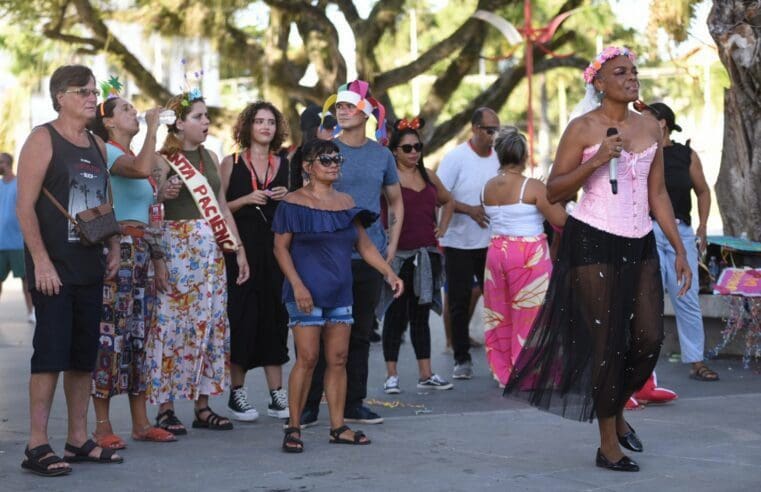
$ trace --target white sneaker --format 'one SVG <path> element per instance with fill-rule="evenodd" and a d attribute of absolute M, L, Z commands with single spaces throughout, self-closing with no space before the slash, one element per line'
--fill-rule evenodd
<path fill-rule="evenodd" d="M 251 422 L 259 418 L 259 412 L 247 401 L 247 393 L 245 387 L 241 387 L 231 390 L 228 404 L 228 408 L 233 418 L 238 421 Z"/>
<path fill-rule="evenodd" d="M 417 388 L 424 389 L 448 390 L 453 388 L 453 385 L 436 374 L 432 374 L 430 377 L 424 380 L 419 380 L 417 384 Z"/>
<path fill-rule="evenodd" d="M 400 394 L 399 381 L 398 376 L 389 376 L 384 384 L 384 392 L 387 394 Z"/>
<path fill-rule="evenodd" d="M 268 416 L 283 419 L 287 419 L 290 417 L 287 394 L 286 390 L 281 388 L 276 390 L 270 390 L 270 394 L 271 398 L 269 403 L 267 412 Z"/>

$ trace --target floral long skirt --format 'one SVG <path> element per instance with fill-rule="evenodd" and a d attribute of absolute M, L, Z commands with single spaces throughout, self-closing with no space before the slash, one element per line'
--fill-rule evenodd
<path fill-rule="evenodd" d="M 126 393 L 133 395 L 145 391 L 144 365 L 146 331 L 150 326 L 154 311 L 155 292 L 148 244 L 142 239 L 124 235 L 120 242 L 120 263 L 116 279 L 104 281 L 103 294 L 103 308 L 100 326 L 99 346 L 93 378 L 92 393 L 96 398 L 109 398 L 114 395 Z"/>
<path fill-rule="evenodd" d="M 509 236 L 496 236 L 492 238 L 487 253 L 484 283 L 484 311 L 486 356 L 493 374 L 502 387 L 506 384 L 545 296 L 549 281 L 552 264 L 550 259 L 546 236 L 542 234 L 538 236 L 525 237 Z"/>
<path fill-rule="evenodd" d="M 151 403 L 163 403 L 181 398 L 195 400 L 201 395 L 220 395 L 229 385 L 229 326 L 226 309 L 227 299 L 226 275 L 223 255 L 215 240 L 210 226 L 203 220 L 164 221 L 163 230 L 164 249 L 169 275 L 170 291 L 157 294 L 156 314 L 146 343 L 147 396 Z"/>

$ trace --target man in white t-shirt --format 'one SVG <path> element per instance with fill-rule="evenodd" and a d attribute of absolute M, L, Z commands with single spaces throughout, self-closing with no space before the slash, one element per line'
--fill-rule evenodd
<path fill-rule="evenodd" d="M 453 379 L 471 379 L 473 374 L 470 352 L 469 319 L 469 308 L 474 275 L 482 289 L 487 248 L 490 239 L 488 221 L 480 197 L 481 191 L 486 182 L 498 173 L 499 162 L 492 148 L 494 138 L 500 124 L 497 114 L 491 109 L 483 107 L 476 110 L 472 117 L 472 136 L 468 141 L 456 147 L 444 157 L 437 171 L 442 182 L 451 192 L 455 200 L 455 213 L 444 236 L 439 240 L 445 251 L 445 255 L 449 308 L 452 330 L 452 344 L 455 362 Z"/>

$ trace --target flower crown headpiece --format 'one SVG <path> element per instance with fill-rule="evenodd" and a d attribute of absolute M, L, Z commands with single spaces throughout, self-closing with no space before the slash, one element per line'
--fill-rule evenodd
<path fill-rule="evenodd" d="M 604 63 L 613 58 L 620 56 L 627 56 L 632 63 L 636 62 L 636 57 L 635 53 L 626 47 L 609 46 L 602 50 L 583 72 L 584 79 L 587 84 L 591 84 Z"/>
<path fill-rule="evenodd" d="M 117 76 L 111 76 L 109 79 L 100 83 L 100 87 L 103 99 L 103 100 L 99 105 L 99 112 L 101 117 L 105 117 L 105 103 L 110 99 L 119 97 L 120 91 L 123 87 L 123 85 L 119 80 Z"/>
<path fill-rule="evenodd" d="M 193 101 L 200 99 L 203 97 L 199 86 L 204 73 L 203 69 L 193 72 L 193 76 L 195 77 L 195 87 L 192 87 L 186 70 L 184 73 L 184 82 L 182 88 L 183 99 L 181 103 L 182 107 L 187 107 L 191 105 Z M 187 63 L 185 59 L 181 59 L 181 63 L 184 67 Z"/>
<path fill-rule="evenodd" d="M 324 121 L 324 117 L 329 113 L 329 108 L 335 104 L 341 102 L 346 102 L 355 105 L 358 110 L 364 112 L 367 116 L 371 115 L 375 117 L 377 124 L 375 135 L 378 143 L 385 146 L 388 141 L 385 119 L 386 113 L 385 107 L 373 97 L 368 95 L 369 89 L 369 83 L 362 80 L 355 80 L 339 87 L 337 93 L 328 97 L 323 106 L 321 125 Z"/>

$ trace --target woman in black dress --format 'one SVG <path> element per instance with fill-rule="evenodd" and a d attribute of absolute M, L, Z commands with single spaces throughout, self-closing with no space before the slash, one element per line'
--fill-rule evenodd
<path fill-rule="evenodd" d="M 225 157 L 221 165 L 222 179 L 226 187 L 228 204 L 233 214 L 250 263 L 252 277 L 241 286 L 228 281 L 228 311 L 231 333 L 231 391 L 228 406 L 234 419 L 250 422 L 258 418 L 258 413 L 248 400 L 244 385 L 246 371 L 263 366 L 270 394 L 267 412 L 269 416 L 284 419 L 289 417 L 286 391 L 282 387 L 282 365 L 289 360 L 287 346 L 288 330 L 287 326 L 288 316 L 280 298 L 283 278 L 273 254 L 274 236 L 271 230 L 271 222 L 279 203 L 288 192 L 288 167 L 286 159 L 276 154 L 287 135 L 287 125 L 280 111 L 269 102 L 256 102 L 248 105 L 240 114 L 234 129 L 234 138 L 241 151 Z M 237 276 L 236 261 L 227 261 L 227 277 L 234 280 Z"/>

